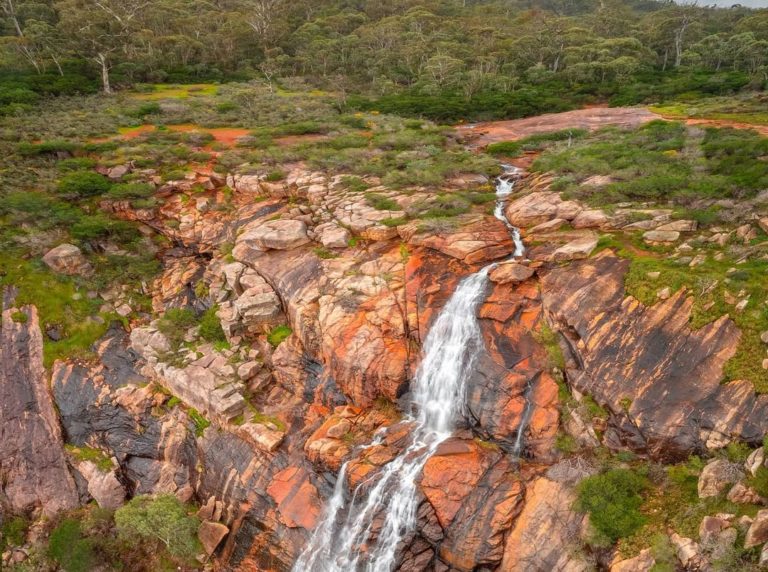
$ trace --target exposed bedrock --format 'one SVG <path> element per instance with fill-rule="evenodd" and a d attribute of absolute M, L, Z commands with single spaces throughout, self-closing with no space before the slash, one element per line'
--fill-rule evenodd
<path fill-rule="evenodd" d="M 3 309 L 0 333 L 0 501 L 5 501 L 14 512 L 38 511 L 47 516 L 78 506 L 79 500 L 76 485 L 67 465 L 59 423 L 50 393 L 47 388 L 46 374 L 43 364 L 43 343 L 36 309 L 30 305 L 19 309 L 13 308 Z"/>
<path fill-rule="evenodd" d="M 752 385 L 744 380 L 722 384 L 724 363 L 735 353 L 740 337 L 740 331 L 726 315 L 696 330 L 691 329 L 689 322 L 693 301 L 688 292 L 680 291 L 649 308 L 625 294 L 623 284 L 628 262 L 606 252 L 594 258 L 551 270 L 542 277 L 541 282 L 545 310 L 562 334 L 569 350 L 566 374 L 570 383 L 578 391 L 593 395 L 598 402 L 609 407 L 613 414 L 606 442 L 616 448 L 624 447 L 647 452 L 656 458 L 670 460 L 681 458 L 698 449 L 721 447 L 736 438 L 758 443 L 768 428 L 768 397 L 755 395 Z"/>

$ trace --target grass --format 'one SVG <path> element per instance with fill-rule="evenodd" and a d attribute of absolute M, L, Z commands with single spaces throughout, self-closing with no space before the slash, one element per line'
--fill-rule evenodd
<path fill-rule="evenodd" d="M 205 431 L 211 424 L 211 422 L 201 414 L 198 410 L 194 408 L 190 408 L 187 412 L 189 417 L 192 421 L 195 426 L 195 433 L 197 437 L 201 437 Z"/>
<path fill-rule="evenodd" d="M 666 257 L 632 254 L 632 262 L 625 279 L 626 292 L 646 304 L 656 303 L 658 290 L 668 286 L 673 293 L 684 287 L 695 296 L 690 327 L 697 329 L 727 314 L 743 332 L 735 356 L 726 363 L 724 370 L 726 380 L 742 379 L 751 381 L 758 393 L 768 393 L 768 380 L 762 367 L 762 359 L 766 348 L 760 339 L 761 332 L 768 330 L 768 307 L 761 303 L 765 294 L 764 277 L 768 271 L 768 260 L 752 259 L 738 265 L 738 272 L 729 276 L 728 271 L 736 262 L 727 258 L 717 261 L 711 256 L 702 264 L 693 268 L 676 264 L 674 260 Z M 734 295 L 742 290 L 751 298 L 744 311 L 738 312 L 726 300 L 726 294 Z M 649 280 L 646 275 L 650 272 L 661 272 L 657 280 Z"/>
<path fill-rule="evenodd" d="M 543 153 L 532 165 L 533 171 L 554 173 L 557 177 L 557 187 L 569 197 L 576 198 L 601 206 L 629 201 L 672 201 L 675 205 L 688 206 L 699 200 L 729 198 L 751 198 L 768 185 L 768 164 L 762 159 L 768 151 L 768 140 L 752 131 L 745 130 L 708 128 L 704 130 L 688 128 L 677 122 L 653 121 L 631 132 L 608 127 L 582 139 L 569 147 L 554 147 Z M 611 176 L 612 182 L 600 188 L 581 185 L 583 181 L 594 175 Z"/>
<path fill-rule="evenodd" d="M 114 467 L 112 460 L 106 453 L 98 449 L 85 446 L 80 447 L 72 445 L 66 445 L 66 450 L 79 462 L 89 461 L 94 463 L 99 470 L 105 473 L 111 471 Z"/>

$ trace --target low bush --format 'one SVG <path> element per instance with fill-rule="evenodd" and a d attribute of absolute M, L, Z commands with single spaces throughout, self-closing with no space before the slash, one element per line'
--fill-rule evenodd
<path fill-rule="evenodd" d="M 218 306 L 213 306 L 205 311 L 201 316 L 199 321 L 200 327 L 199 333 L 202 338 L 209 342 L 219 342 L 226 341 L 226 337 L 217 314 Z"/>
<path fill-rule="evenodd" d="M 399 204 L 394 200 L 379 193 L 371 192 L 365 194 L 367 204 L 378 210 L 382 210 L 395 211 L 400 210 Z"/>
<path fill-rule="evenodd" d="M 117 184 L 111 187 L 108 192 L 108 197 L 116 200 L 135 199 L 147 198 L 153 195 L 155 190 L 154 185 L 147 183 L 133 182 L 135 183 L 127 183 Z"/>
<path fill-rule="evenodd" d="M 48 555 L 55 561 L 67 572 L 88 572 L 93 569 L 93 565 L 95 560 L 92 541 L 84 537 L 81 530 L 81 525 L 78 520 L 67 518 L 62 521 L 51 533 L 48 546 Z"/>
<path fill-rule="evenodd" d="M 602 546 L 614 543 L 619 539 L 629 536 L 643 525 L 645 518 L 639 510 L 643 502 L 642 494 L 648 486 L 647 480 L 636 472 L 628 469 L 614 469 L 585 479 L 578 485 L 577 493 L 576 510 L 590 514 L 590 524 L 594 531 L 593 543 Z"/>
<path fill-rule="evenodd" d="M 105 177 L 93 171 L 77 171 L 64 175 L 58 185 L 58 191 L 63 194 L 68 195 L 74 195 L 80 197 L 89 197 L 98 195 L 108 192 L 112 185 L 109 180 Z"/>
<path fill-rule="evenodd" d="M 115 520 L 118 536 L 129 543 L 147 543 L 154 544 L 161 548 L 166 548 L 172 556 L 182 559 L 193 559 L 200 547 L 196 535 L 200 523 L 197 519 L 189 515 L 187 507 L 173 495 L 165 494 L 154 497 L 145 495 L 137 496 L 115 512 Z"/>

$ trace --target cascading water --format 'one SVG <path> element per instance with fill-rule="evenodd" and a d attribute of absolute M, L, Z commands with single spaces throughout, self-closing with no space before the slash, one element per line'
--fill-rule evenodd
<path fill-rule="evenodd" d="M 409 446 L 375 476 L 376 484 L 366 481 L 357 486 L 350 500 L 346 502 L 346 463 L 341 467 L 334 491 L 322 518 L 309 543 L 294 565 L 293 572 L 389 572 L 395 567 L 399 543 L 414 529 L 419 498 L 417 480 L 427 461 L 435 452 L 440 444 L 451 436 L 456 422 L 465 412 L 465 384 L 483 340 L 476 314 L 488 284 L 488 273 L 496 264 L 491 264 L 463 279 L 429 331 L 424 343 L 422 361 L 417 370 L 413 384 L 413 407 L 417 414 L 409 419 L 414 425 Z M 497 202 L 494 215 L 506 224 L 511 231 L 515 245 L 514 257 L 522 256 L 524 249 L 518 230 L 509 223 L 504 214 L 505 203 L 514 186 L 518 169 L 505 165 L 503 175 L 496 180 Z M 374 521 L 380 514 L 382 523 L 374 544 L 368 547 Z M 379 443 L 379 437 L 369 447 Z"/>

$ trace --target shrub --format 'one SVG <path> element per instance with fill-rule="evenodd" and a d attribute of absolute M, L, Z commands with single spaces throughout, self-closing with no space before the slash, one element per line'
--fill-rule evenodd
<path fill-rule="evenodd" d="M 88 197 L 102 194 L 110 190 L 111 184 L 107 178 L 93 171 L 76 171 L 67 174 L 61 179 L 58 185 L 58 191 L 63 194 L 70 195 L 75 195 L 81 197 Z"/>
<path fill-rule="evenodd" d="M 187 514 L 187 508 L 173 495 L 167 494 L 154 497 L 143 495 L 137 496 L 115 512 L 115 520 L 118 536 L 131 544 L 147 542 L 165 547 L 172 556 L 185 559 L 193 558 L 199 549 L 196 533 L 199 526 L 198 520 Z"/>
<path fill-rule="evenodd" d="M 24 544 L 29 527 L 29 523 L 22 515 L 6 519 L 0 528 L 0 550 L 4 550 L 8 546 L 19 546 Z"/>
<path fill-rule="evenodd" d="M 226 341 L 226 337 L 217 314 L 218 306 L 213 306 L 205 311 L 200 318 L 200 328 L 199 332 L 201 337 L 208 342 L 217 342 Z"/>
<path fill-rule="evenodd" d="M 520 141 L 504 141 L 506 142 L 501 142 L 489 144 L 486 148 L 487 152 L 493 155 L 511 157 L 518 157 L 522 152 L 522 145 Z"/>
<path fill-rule="evenodd" d="M 39 143 L 20 143 L 18 147 L 19 154 L 23 156 L 34 156 L 46 154 L 53 154 L 61 152 L 66 152 L 71 153 L 78 149 L 78 145 L 70 141 L 58 140 L 52 140 Z"/>
<path fill-rule="evenodd" d="M 275 182 L 283 180 L 286 176 L 284 172 L 280 170 L 273 170 L 268 173 L 264 178 L 265 181 L 270 182 Z"/>
<path fill-rule="evenodd" d="M 153 185 L 148 183 L 124 183 L 115 185 L 110 188 L 108 193 L 109 197 L 116 200 L 133 199 L 138 199 L 150 197 L 154 193 L 155 189 Z"/>
<path fill-rule="evenodd" d="M 198 321 L 194 311 L 188 308 L 170 308 L 158 322 L 158 330 L 165 335 L 173 348 L 177 348 L 181 345 L 188 330 L 198 324 Z"/>
<path fill-rule="evenodd" d="M 197 437 L 201 437 L 206 429 L 211 425 L 210 421 L 203 416 L 196 408 L 191 408 L 187 411 L 189 416 L 195 426 L 195 432 Z"/>
<path fill-rule="evenodd" d="M 51 533 L 48 546 L 48 554 L 54 560 L 67 572 L 88 572 L 93 569 L 94 559 L 93 547 L 90 540 L 83 537 L 80 522 L 74 519 L 64 519 Z"/>
<path fill-rule="evenodd" d="M 579 485 L 577 491 L 576 510 L 590 514 L 590 522 L 595 532 L 594 543 L 598 545 L 613 543 L 619 539 L 627 537 L 640 528 L 646 520 L 639 510 L 643 502 L 641 494 L 648 486 L 647 480 L 632 470 L 624 469 L 613 469 L 604 473 L 586 478 Z"/>
<path fill-rule="evenodd" d="M 60 160 L 56 165 L 61 171 L 81 171 L 91 169 L 96 166 L 96 160 L 86 157 L 76 157 Z"/>
<path fill-rule="evenodd" d="M 370 192 L 365 195 L 367 203 L 374 208 L 378 210 L 386 210 L 395 211 L 400 210 L 399 204 L 394 200 L 381 194 L 373 192 Z"/>

